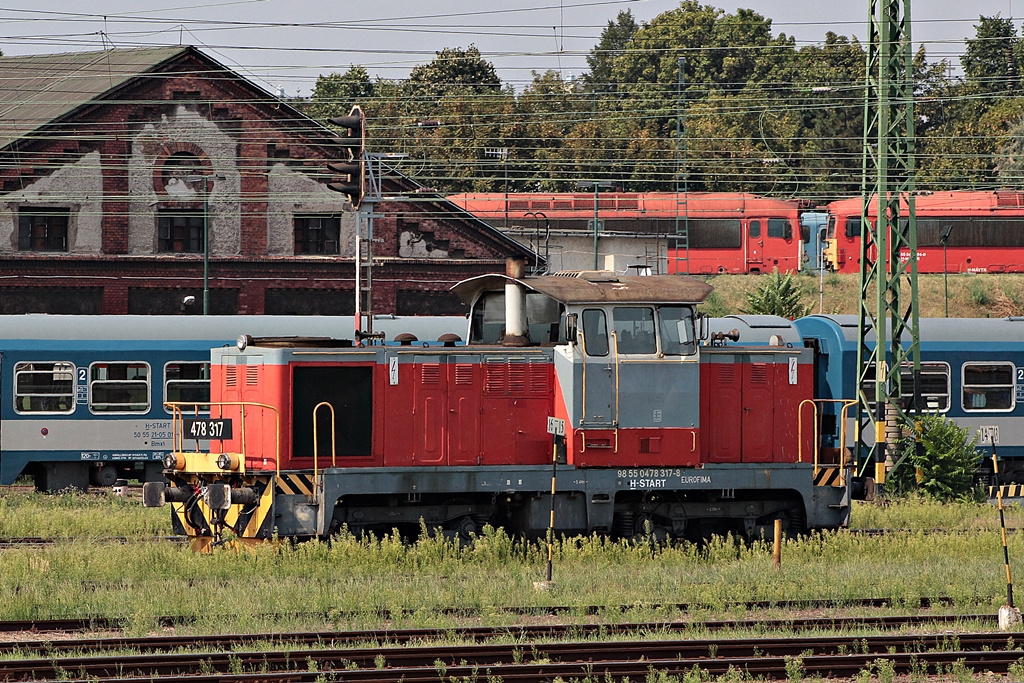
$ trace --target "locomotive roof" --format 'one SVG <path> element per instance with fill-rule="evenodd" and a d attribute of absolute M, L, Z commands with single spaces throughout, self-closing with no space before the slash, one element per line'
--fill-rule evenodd
<path fill-rule="evenodd" d="M 568 273 L 515 279 L 504 275 L 494 274 L 480 276 L 462 281 L 451 289 L 464 303 L 472 303 L 482 292 L 504 288 L 505 283 L 514 282 L 526 288 L 546 295 L 564 304 L 611 303 L 696 303 L 703 302 L 713 289 L 709 284 L 691 277 L 671 275 L 629 276 L 602 271 L 580 271 Z"/>

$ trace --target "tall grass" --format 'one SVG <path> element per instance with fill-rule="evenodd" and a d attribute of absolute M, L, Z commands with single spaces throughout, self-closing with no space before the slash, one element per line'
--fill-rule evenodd
<path fill-rule="evenodd" d="M 474 610 L 481 623 L 500 624 L 517 620 L 502 608 L 524 606 L 569 606 L 568 618 L 585 616 L 587 606 L 598 606 L 600 619 L 619 621 L 678 617 L 671 605 L 686 602 L 708 617 L 744 616 L 737 603 L 754 600 L 848 600 L 867 597 L 887 598 L 897 605 L 916 605 L 921 597 L 951 596 L 955 611 L 993 611 L 1003 602 L 1006 585 L 996 511 L 990 506 L 913 501 L 891 505 L 861 504 L 853 511 L 859 526 L 910 529 L 880 538 L 843 532 L 819 534 L 784 544 L 782 569 L 773 569 L 771 545 L 719 538 L 702 547 L 686 544 L 671 547 L 610 541 L 597 537 L 558 540 L 554 547 L 554 591 L 536 591 L 533 583 L 545 577 L 547 547 L 513 540 L 500 530 L 487 529 L 471 546 L 461 547 L 435 537 L 408 544 L 393 536 L 373 540 L 342 536 L 326 542 L 268 544 L 243 550 L 220 549 L 210 554 L 195 554 L 183 545 L 151 540 L 151 534 L 167 531 L 149 513 L 166 520 L 167 510 L 142 512 L 138 501 L 88 496 L 2 498 L 2 521 L 7 535 L 48 535 L 23 526 L 49 515 L 65 533 L 79 525 L 88 533 L 53 546 L 0 550 L 0 619 L 101 616 L 126 618 L 140 633 L 156 627 L 158 616 L 191 616 L 197 631 L 261 631 L 276 628 L 368 628 L 380 626 L 386 617 L 394 627 L 450 626 L 458 619 L 442 611 L 456 606 Z M 1024 534 L 1010 535 L 1011 562 L 1024 561 Z M 97 542 L 104 535 L 136 536 L 125 545 Z M 1014 507 L 1007 512 L 1011 526 L 1021 526 L 1022 512 Z M 966 533 L 930 534 L 935 527 L 962 529 Z M 86 522 L 74 522 L 76 502 Z"/>

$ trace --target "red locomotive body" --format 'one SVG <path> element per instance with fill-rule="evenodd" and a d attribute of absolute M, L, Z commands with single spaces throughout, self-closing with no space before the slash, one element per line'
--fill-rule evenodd
<path fill-rule="evenodd" d="M 454 347 L 365 347 L 309 341 L 258 340 L 213 351 L 212 407 L 205 433 L 215 435 L 210 453 L 186 450 L 182 439 L 166 463 L 170 489 L 146 488 L 147 505 L 172 501 L 179 529 L 194 536 L 200 548 L 219 540 L 226 528 L 242 539 L 324 536 L 346 527 L 356 533 L 418 530 L 423 524 L 467 537 L 491 523 L 531 537 L 543 535 L 555 507 L 555 532 L 692 538 L 723 530 L 753 533 L 781 517 L 790 531 L 845 525 L 849 511 L 848 476 L 830 479 L 839 485 L 815 486 L 815 475 L 821 468 L 813 443 L 813 378 L 811 350 L 783 345 L 711 347 L 698 344 L 702 324 L 693 307 L 711 291 L 706 284 L 680 276 L 626 277 L 601 272 L 537 278 L 483 276 L 457 285 L 456 293 L 472 306 L 467 345 Z M 188 430 L 183 412 L 177 421 Z"/>
<path fill-rule="evenodd" d="M 1024 192 L 1004 192 L 952 191 L 923 194 L 915 197 L 917 224 L 917 260 L 919 273 L 985 273 L 1024 272 Z M 828 229 L 824 253 L 827 267 L 837 272 L 859 272 L 862 199 L 850 198 L 828 204 Z M 877 201 L 872 200 L 869 211 L 872 228 L 876 225 Z M 901 203 L 901 212 L 904 217 L 908 209 L 905 197 Z M 909 250 L 902 250 L 901 259 L 905 261 L 910 257 Z M 868 257 L 874 260 L 876 256 L 872 250 Z"/>
<path fill-rule="evenodd" d="M 566 235 L 576 232 L 584 238 L 593 233 L 593 222 L 596 212 L 599 236 L 636 235 L 660 236 L 668 241 L 667 273 L 705 274 L 770 272 L 776 268 L 782 272 L 795 272 L 801 268 L 802 250 L 798 202 L 742 193 L 632 193 L 608 192 L 598 194 L 595 213 L 595 195 L 582 193 L 459 194 L 447 198 L 457 205 L 494 226 L 533 228 L 542 218 L 551 229 Z"/>

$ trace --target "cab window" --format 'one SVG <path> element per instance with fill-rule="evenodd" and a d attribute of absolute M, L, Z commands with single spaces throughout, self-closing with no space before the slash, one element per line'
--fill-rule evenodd
<path fill-rule="evenodd" d="M 653 354 L 657 352 L 653 309 L 649 307 L 614 307 L 612 311 L 613 325 L 617 341 L 617 352 L 623 354 Z"/>
<path fill-rule="evenodd" d="M 692 355 L 696 350 L 694 328 L 693 312 L 690 307 L 682 306 L 662 306 L 658 310 L 661 344 L 663 355 Z"/>
<path fill-rule="evenodd" d="M 584 342 L 587 355 L 594 356 L 606 356 L 609 350 L 607 329 L 605 313 L 603 309 L 585 309 L 582 314 Z"/>

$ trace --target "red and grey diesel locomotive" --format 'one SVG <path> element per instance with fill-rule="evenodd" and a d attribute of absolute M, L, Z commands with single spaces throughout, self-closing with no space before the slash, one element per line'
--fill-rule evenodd
<path fill-rule="evenodd" d="M 174 523 L 200 550 L 231 536 L 244 540 L 278 537 L 324 537 L 344 528 L 353 533 L 415 533 L 424 526 L 464 538 L 490 524 L 533 539 L 544 534 L 551 523 L 556 534 L 604 534 L 614 537 L 698 538 L 726 531 L 756 535 L 781 520 L 789 533 L 848 524 L 852 477 L 839 449 L 819 450 L 811 350 L 779 340 L 757 346 L 717 345 L 695 310 L 711 289 L 706 283 L 683 276 L 622 276 L 600 271 L 523 278 L 513 263 L 507 275 L 487 275 L 461 282 L 453 291 L 472 308 L 465 346 L 364 346 L 348 341 L 240 338 L 237 347 L 213 349 L 210 413 L 194 404 L 175 404 L 175 447 L 164 463 L 170 486 L 155 482 L 145 485 L 145 505 L 171 504 Z"/>

